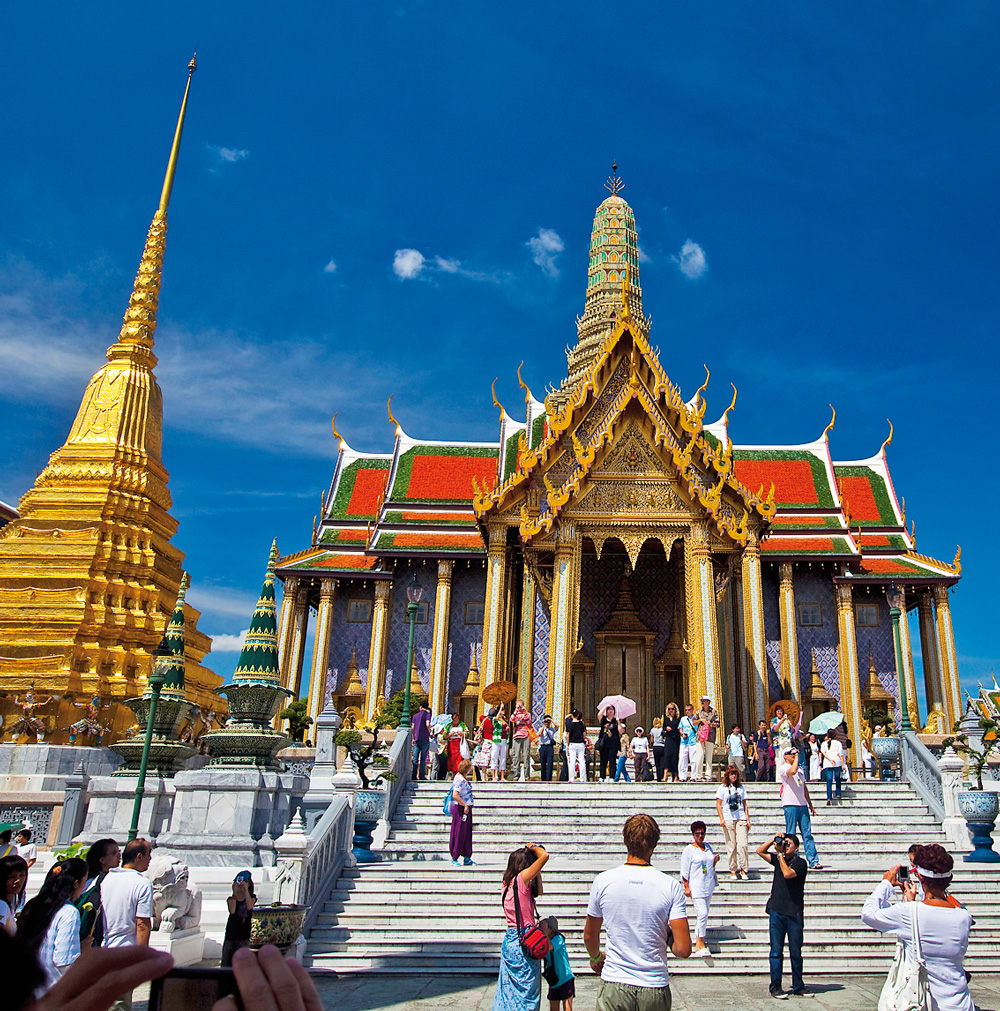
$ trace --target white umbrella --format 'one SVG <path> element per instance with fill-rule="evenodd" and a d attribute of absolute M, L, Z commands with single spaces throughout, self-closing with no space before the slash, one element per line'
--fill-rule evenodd
<path fill-rule="evenodd" d="M 829 711 L 820 714 L 812 719 L 808 728 L 808 732 L 814 734 L 823 734 L 838 726 L 845 720 L 841 712 Z"/>
<path fill-rule="evenodd" d="M 597 708 L 598 716 L 603 715 L 608 707 L 613 707 L 617 718 L 622 719 L 626 719 L 632 716 L 636 713 L 637 709 L 636 703 L 632 700 L 622 695 L 611 695 L 602 699 Z"/>

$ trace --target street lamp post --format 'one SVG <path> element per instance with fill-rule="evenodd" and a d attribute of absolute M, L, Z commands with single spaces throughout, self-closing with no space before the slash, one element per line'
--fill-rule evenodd
<path fill-rule="evenodd" d="M 416 616 L 422 596 L 423 590 L 419 585 L 415 571 L 407 587 L 407 616 L 409 623 L 409 636 L 403 707 L 399 725 L 399 729 L 409 729 L 411 725 L 411 686 L 414 650 L 414 629 Z"/>
<path fill-rule="evenodd" d="M 159 697 L 166 679 L 166 673 L 160 660 L 174 656 L 165 640 L 152 652 L 153 664 L 148 679 L 148 685 L 151 691 L 151 696 L 147 719 L 147 724 L 136 788 L 131 823 L 127 838 L 129 842 L 137 837 L 143 795 Z"/>
<path fill-rule="evenodd" d="M 901 710 L 900 732 L 912 732 L 914 728 L 911 723 L 909 714 L 904 669 L 900 628 L 900 621 L 905 609 L 905 593 L 899 589 L 896 585 L 892 585 L 886 595 L 893 627 L 894 647 L 898 686 Z"/>

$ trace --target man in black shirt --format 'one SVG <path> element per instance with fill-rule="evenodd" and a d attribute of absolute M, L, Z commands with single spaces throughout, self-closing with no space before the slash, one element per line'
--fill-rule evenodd
<path fill-rule="evenodd" d="M 804 885 L 808 870 L 807 863 L 799 854 L 799 840 L 795 834 L 778 835 L 764 843 L 757 849 L 757 854 L 774 867 L 774 873 L 771 890 L 766 909 L 769 915 L 770 962 L 770 995 L 783 1000 L 788 996 L 799 997 L 812 996 L 805 991 L 802 975 L 802 950 L 804 923 Z M 791 964 L 792 988 L 787 995 L 782 991 L 783 953 L 786 935 L 788 943 Z"/>

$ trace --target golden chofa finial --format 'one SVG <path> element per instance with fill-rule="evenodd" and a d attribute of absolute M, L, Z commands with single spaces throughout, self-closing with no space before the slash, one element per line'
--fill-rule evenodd
<path fill-rule="evenodd" d="M 530 400 L 532 395 L 529 387 L 523 380 L 521 376 L 521 369 L 524 364 L 523 359 L 517 369 L 517 375 L 520 387 L 525 391 L 525 399 L 526 405 Z"/>
<path fill-rule="evenodd" d="M 734 409 L 736 405 L 738 392 L 735 384 L 731 383 L 733 391 L 733 396 L 730 404 L 724 412 L 723 417 L 724 423 L 728 424 L 728 413 Z"/>
<path fill-rule="evenodd" d="M 391 411 L 391 405 L 392 395 L 390 395 L 387 401 L 387 410 L 389 419 L 394 425 L 396 429 L 397 435 L 402 431 L 399 423 Z"/>
<path fill-rule="evenodd" d="M 832 412 L 831 420 L 825 428 L 823 432 L 823 438 L 827 437 L 830 431 L 834 428 L 836 417 L 836 411 L 832 404 L 829 404 L 830 408 Z"/>
<path fill-rule="evenodd" d="M 880 454 L 884 453 L 885 449 L 891 444 L 893 437 L 893 426 L 891 420 L 887 419 L 889 426 L 889 434 L 880 447 Z"/>
<path fill-rule="evenodd" d="M 187 105 L 192 76 L 196 69 L 196 53 L 188 64 L 188 76 L 174 137 L 160 199 L 159 208 L 160 212 L 166 213 L 169 204 L 184 125 Z"/>
<path fill-rule="evenodd" d="M 617 196 L 624 187 L 624 183 L 617 174 L 617 163 L 613 161 L 612 169 L 612 173 L 605 184 L 605 188 L 608 189 L 612 196 Z"/>
<path fill-rule="evenodd" d="M 701 399 L 702 395 L 707 389 L 710 379 L 710 371 L 707 364 L 702 364 L 706 372 L 706 378 L 703 384 L 700 386 L 696 392 L 694 400 L 695 405 L 697 406 Z"/>
<path fill-rule="evenodd" d="M 336 427 L 336 419 L 339 412 L 336 412 L 331 420 L 331 424 L 334 436 L 342 446 L 344 444 L 344 440 L 339 432 Z"/>
<path fill-rule="evenodd" d="M 500 418 L 502 422 L 505 411 L 502 404 L 498 400 L 495 393 L 495 387 L 499 377 L 496 377 L 491 386 L 491 392 L 494 406 L 500 409 Z"/>

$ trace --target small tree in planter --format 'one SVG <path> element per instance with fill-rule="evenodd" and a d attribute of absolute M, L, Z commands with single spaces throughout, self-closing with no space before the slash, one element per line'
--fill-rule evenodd
<path fill-rule="evenodd" d="M 951 747 L 966 760 L 970 778 L 974 777 L 978 790 L 983 791 L 983 772 L 987 769 L 990 757 L 1000 757 L 1000 725 L 998 721 L 980 714 L 978 727 L 984 732 L 978 747 L 971 742 L 967 733 L 958 732 L 942 741 L 943 748 Z M 956 730 L 960 728 L 960 723 L 956 723 Z"/>
<path fill-rule="evenodd" d="M 279 712 L 279 718 L 287 720 L 289 725 L 289 734 L 294 742 L 302 742 L 307 729 L 314 722 L 307 712 L 308 706 L 308 699 L 302 698 L 293 701 Z"/>
<path fill-rule="evenodd" d="M 372 736 L 371 742 L 362 748 L 362 734 L 357 730 L 341 730 L 334 738 L 335 745 L 343 747 L 350 753 L 362 780 L 363 789 L 372 789 L 380 784 L 394 781 L 397 777 L 395 773 L 385 769 L 369 779 L 368 770 L 371 766 L 387 765 L 387 759 L 377 753 L 379 732 L 387 727 L 393 728 L 397 727 L 401 716 L 403 697 L 403 690 L 393 694 L 378 714 L 374 723 L 362 726 L 364 730 Z"/>

